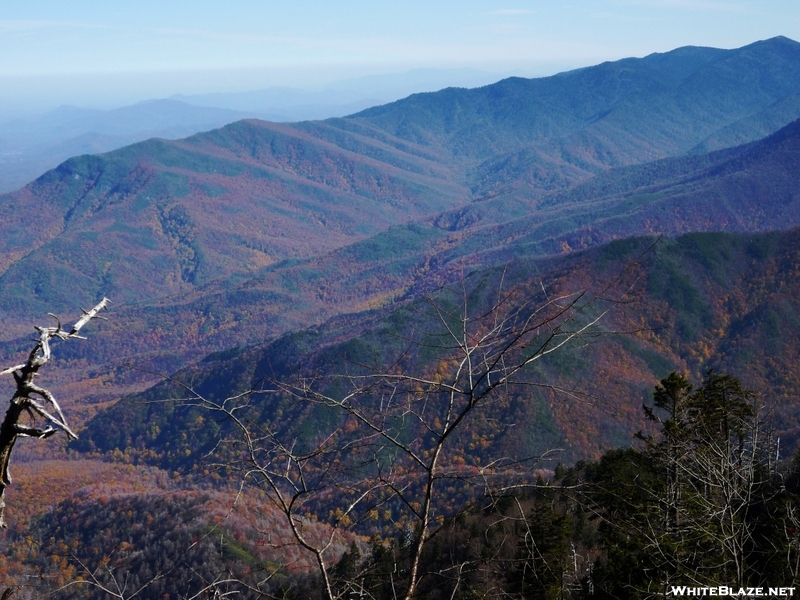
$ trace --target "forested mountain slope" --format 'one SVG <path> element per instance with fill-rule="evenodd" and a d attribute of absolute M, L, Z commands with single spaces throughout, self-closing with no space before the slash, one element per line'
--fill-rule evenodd
<path fill-rule="evenodd" d="M 342 119 L 286 125 L 246 120 L 180 141 L 150 140 L 106 155 L 73 158 L 16 193 L 0 196 L 0 352 L 7 366 L 29 351 L 31 326 L 109 295 L 115 304 L 87 341 L 53 348 L 58 367 L 43 374 L 74 424 L 86 425 L 67 453 L 141 464 L 136 469 L 102 468 L 102 480 L 151 474 L 159 485 L 84 490 L 64 499 L 95 467 L 87 460 L 67 485 L 60 464 L 40 467 L 41 482 L 53 483 L 40 501 L 59 504 L 32 526 L 32 508 L 19 519 L 55 548 L 47 559 L 22 535 L 6 538 L 9 559 L 0 566 L 22 579 L 38 571 L 68 581 L 76 559 L 134 573 L 141 582 L 163 567 L 189 579 L 203 566 L 245 578 L 278 573 L 272 549 L 257 532 L 278 528 L 265 514 L 248 516 L 249 527 L 219 525 L 232 500 L 219 490 L 246 457 L 241 443 L 217 445 L 240 416 L 268 469 L 295 449 L 321 465 L 307 473 L 325 478 L 390 465 L 377 486 L 416 492 L 419 479 L 395 468 L 428 461 L 448 404 L 430 392 L 458 370 L 452 325 L 471 327 L 479 339 L 496 314 L 527 320 L 543 306 L 557 314 L 576 297 L 583 308 L 569 324 L 579 327 L 611 311 L 560 351 L 548 354 L 466 416 L 446 442 L 446 459 L 429 473 L 437 487 L 436 519 L 425 513 L 424 524 L 439 527 L 438 515 L 456 514 L 478 491 L 468 488 L 500 463 L 509 467 L 495 483 L 529 482 L 559 462 L 599 457 L 610 448 L 630 445 L 635 431 L 654 432 L 641 410 L 657 381 L 675 369 L 700 382 L 710 368 L 732 373 L 759 394 L 785 457 L 800 439 L 800 347 L 800 196 L 800 44 L 777 37 L 732 51 L 692 47 L 534 80 L 511 79 L 476 90 L 453 89 L 415 96 Z M 357 440 L 360 425 L 335 402 L 363 376 L 375 371 L 418 376 L 398 397 L 413 398 L 383 422 L 401 444 L 421 448 L 418 460 L 377 451 L 370 457 L 375 431 Z M 370 552 L 405 547 L 415 534 L 416 505 L 368 507 L 352 531 L 382 534 Z M 366 477 L 352 488 L 344 478 L 314 489 L 295 522 L 320 533 L 316 520 L 344 524 L 329 498 L 374 484 Z M 235 412 L 206 411 L 192 389 L 214 402 L 242 392 Z M 563 337 L 554 317 L 532 330 L 533 341 Z M 383 396 L 366 385 L 359 410 L 370 411 Z M 296 391 L 301 384 L 334 399 L 315 403 Z M 174 582 L 158 581 L 160 593 L 182 593 Z M 181 488 L 182 469 L 195 469 L 185 482 L 210 491 Z M 147 558 L 121 542 L 156 549 Z M 515 346 L 517 360 L 541 346 Z M 356 470 L 347 468 L 358 453 L 367 458 Z M 222 471 L 208 467 L 209 456 L 221 459 Z M 145 378 L 161 382 L 143 392 Z M 267 446 L 278 436 L 286 446 Z"/>
<path fill-rule="evenodd" d="M 277 263 L 246 277 L 220 279 L 162 300 L 114 307 L 115 317 L 103 326 L 103 334 L 63 350 L 62 366 L 89 365 L 93 383 L 74 390 L 85 398 L 110 398 L 142 374 L 124 368 L 103 366 L 110 358 L 115 363 L 127 362 L 165 374 L 208 352 L 242 344 L 252 344 L 345 313 L 356 312 L 411 298 L 459 278 L 464 270 L 503 264 L 515 258 L 555 255 L 640 233 L 680 233 L 709 230 L 746 231 L 778 229 L 800 224 L 798 202 L 800 186 L 800 121 L 763 140 L 712 154 L 666 159 L 643 165 L 613 169 L 577 187 L 538 203 L 535 210 L 515 217 L 503 199 L 474 203 L 417 223 L 397 227 L 317 257 Z M 26 347 L 27 341 L 7 341 L 6 353 Z M 29 272 L 11 270 L 5 280 L 10 281 L 14 272 L 30 277 Z M 84 371 L 75 371 L 74 378 L 85 378 Z M 113 283 L 107 294 L 115 298 Z M 96 386 L 98 376 L 106 385 Z"/>
<path fill-rule="evenodd" d="M 0 284 L 5 302 L 28 313 L 49 306 L 56 309 L 78 301 L 74 293 L 93 295 L 103 288 L 123 302 L 147 300 L 181 292 L 213 278 L 262 267 L 282 259 L 312 256 L 398 223 L 441 211 L 461 201 L 463 194 L 431 159 L 408 158 L 388 149 L 382 162 L 309 137 L 291 127 L 258 122 L 242 122 L 179 142 L 152 140 L 104 155 L 73 158 L 19 192 L 2 197 L 4 228 L 12 233 L 3 240 Z"/>
<path fill-rule="evenodd" d="M 735 50 L 685 48 L 640 59 L 627 59 L 536 80 L 510 79 L 475 90 L 453 89 L 418 95 L 346 118 L 290 125 L 245 121 L 182 141 L 152 140 L 101 156 L 73 158 L 20 191 L 0 197 L 2 228 L 10 233 L 0 245 L 0 290 L 17 317 L 70 307 L 80 298 L 67 292 L 65 282 L 93 297 L 101 288 L 127 303 L 182 293 L 212 279 L 251 271 L 284 259 L 318 255 L 384 229 L 479 199 L 517 191 L 515 211 L 533 211 L 530 201 L 571 186 L 609 168 L 683 154 L 715 133 L 752 118 L 764 123 L 763 112 L 780 103 L 784 122 L 800 116 L 785 108 L 800 91 L 800 44 L 784 38 L 776 38 Z"/>
<path fill-rule="evenodd" d="M 534 387 L 515 390 L 509 403 L 498 403 L 490 417 L 470 423 L 466 439 L 493 439 L 492 451 L 534 454 L 561 447 L 563 460 L 596 457 L 606 448 L 629 444 L 633 433 L 645 426 L 640 404 L 656 381 L 676 368 L 701 378 L 708 367 L 738 373 L 746 385 L 763 393 L 765 402 L 774 408 L 775 426 L 789 449 L 800 434 L 800 419 L 795 400 L 799 392 L 797 366 L 800 313 L 792 299 L 800 290 L 800 228 L 786 232 L 753 235 L 705 233 L 663 239 L 643 255 L 641 264 L 626 272 L 629 259 L 639 257 L 655 240 L 651 238 L 633 238 L 557 259 L 519 259 L 500 270 L 494 268 L 472 274 L 465 284 L 467 289 L 495 285 L 516 286 L 520 298 L 537 298 L 545 289 L 550 296 L 581 291 L 598 294 L 621 273 L 625 274 L 619 285 L 631 286 L 625 302 L 600 324 L 603 331 L 633 332 L 622 335 L 602 335 L 591 344 L 568 348 L 539 363 L 529 375 L 535 380 L 575 392 L 564 395 Z M 435 350 L 408 349 L 408 341 L 442 326 L 426 317 L 427 301 L 419 300 L 392 310 L 385 309 L 338 318 L 323 326 L 288 334 L 269 344 L 215 354 L 175 377 L 216 401 L 245 390 L 275 387 L 271 382 L 306 375 L 325 380 L 325 375 L 343 374 L 365 364 L 388 370 L 401 355 L 403 371 L 430 379 L 446 356 Z M 76 447 L 83 449 L 124 450 L 167 468 L 193 461 L 213 447 L 222 425 L 197 417 L 203 413 L 176 402 L 156 401 L 187 396 L 167 381 L 141 395 L 127 398 L 92 419 Z M 317 416 L 304 413 L 302 403 L 288 406 L 268 395 L 252 397 L 255 421 L 309 433 Z M 513 427 L 491 430 L 501 422 L 517 423 Z"/>
<path fill-rule="evenodd" d="M 345 313 L 382 305 L 452 280 L 466 266 L 491 266 L 521 255 L 552 255 L 635 234 L 705 230 L 763 230 L 797 225 L 797 125 L 755 144 L 708 154 L 641 162 L 691 150 L 713 133 L 753 119 L 774 125 L 781 119 L 763 117 L 777 102 L 788 119 L 793 95 L 800 92 L 800 45 L 782 37 L 732 51 L 689 47 L 640 59 L 628 59 L 538 80 L 508 80 L 476 90 L 453 89 L 418 95 L 344 119 L 291 124 L 244 121 L 181 141 L 152 140 L 104 155 L 73 158 L 18 192 L 0 197 L 0 223 L 7 234 L 0 242 L 0 307 L 5 356 L 22 350 L 30 328 L 48 312 L 70 311 L 103 295 L 114 299 L 116 315 L 106 330 L 81 347 L 65 350 L 62 365 L 93 385 L 73 387 L 70 396 L 111 399 L 142 375 L 118 366 L 129 362 L 164 373 L 201 357 L 205 352 L 259 341 Z"/>
<path fill-rule="evenodd" d="M 774 115 L 779 127 L 798 118 L 796 69 L 800 45 L 786 38 L 776 38 L 727 52 L 710 48 L 687 47 L 638 59 L 627 59 L 538 79 L 509 79 L 475 90 L 448 89 L 434 94 L 419 94 L 391 104 L 370 109 L 344 120 L 352 127 L 379 131 L 441 151 L 457 163 L 473 169 L 470 182 L 477 196 L 492 195 L 512 182 L 523 183 L 536 190 L 551 189 L 614 166 L 644 162 L 685 153 L 716 134 L 718 141 L 708 149 L 752 141 L 770 133 L 765 115 Z"/>

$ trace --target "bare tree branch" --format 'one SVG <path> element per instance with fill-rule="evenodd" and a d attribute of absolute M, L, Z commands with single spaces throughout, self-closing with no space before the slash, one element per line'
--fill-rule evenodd
<path fill-rule="evenodd" d="M 5 505 L 4 498 L 5 488 L 11 484 L 9 469 L 10 459 L 16 439 L 20 436 L 44 439 L 49 437 L 59 430 L 64 431 L 71 440 L 78 437 L 69 426 L 63 413 L 53 394 L 49 391 L 35 384 L 34 379 L 38 374 L 39 369 L 47 363 L 51 356 L 50 342 L 54 338 L 61 340 L 84 339 L 78 334 L 83 326 L 93 319 L 102 317 L 97 314 L 106 308 L 109 302 L 108 298 L 104 298 L 89 311 L 83 311 L 83 315 L 69 331 L 64 330 L 59 319 L 51 314 L 58 324 L 54 327 L 34 327 L 39 335 L 35 345 L 30 353 L 26 362 L 0 371 L 0 375 L 12 374 L 16 383 L 16 390 L 10 401 L 10 406 L 0 427 L 0 527 L 6 527 L 4 516 Z M 20 421 L 26 413 L 35 420 L 36 415 L 45 420 L 47 426 L 43 428 L 30 426 Z M 31 396 L 38 396 L 44 400 L 45 405 L 35 400 Z"/>

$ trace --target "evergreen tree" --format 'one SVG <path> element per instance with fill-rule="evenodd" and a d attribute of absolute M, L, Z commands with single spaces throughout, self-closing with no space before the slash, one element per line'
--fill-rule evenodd
<path fill-rule="evenodd" d="M 622 598 L 666 594 L 672 585 L 707 585 L 726 581 L 741 586 L 763 584 L 766 555 L 775 556 L 775 544 L 766 538 L 768 515 L 779 493 L 770 478 L 767 456 L 773 450 L 759 418 L 755 393 L 744 389 L 738 379 L 709 371 L 697 391 L 684 376 L 673 373 L 656 386 L 653 406 L 644 408 L 648 418 L 662 425 L 657 437 L 637 436 L 646 442 L 643 449 L 607 453 L 589 472 L 593 487 L 592 497 L 604 519 L 602 532 L 606 557 L 598 563 L 592 576 L 600 593 Z"/>
<path fill-rule="evenodd" d="M 510 583 L 523 599 L 530 600 L 556 600 L 568 597 L 568 587 L 574 576 L 570 551 L 573 546 L 571 540 L 573 533 L 573 519 L 557 501 L 555 491 L 546 490 L 541 494 L 521 529 L 516 568 L 512 574 Z"/>

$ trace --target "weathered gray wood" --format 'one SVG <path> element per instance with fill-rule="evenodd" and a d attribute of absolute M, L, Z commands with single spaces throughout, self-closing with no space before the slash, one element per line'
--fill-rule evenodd
<path fill-rule="evenodd" d="M 5 504 L 4 499 L 5 490 L 11 483 L 9 468 L 11 455 L 17 438 L 21 436 L 45 439 L 62 430 L 71 439 L 77 439 L 77 435 L 70 428 L 58 403 L 51 392 L 35 384 L 34 380 L 40 368 L 48 362 L 51 356 L 50 339 L 55 338 L 66 340 L 74 338 L 85 339 L 78 335 L 83 326 L 94 318 L 102 318 L 97 314 L 108 307 L 109 299 L 103 298 L 96 306 L 82 315 L 69 331 L 63 329 L 58 318 L 51 314 L 58 324 L 54 327 L 36 327 L 39 337 L 26 363 L 2 370 L 0 375 L 13 374 L 17 387 L 0 429 L 0 527 L 7 527 L 4 517 Z M 27 414 L 35 420 L 37 416 L 45 420 L 46 426 L 42 428 L 30 426 L 20 422 L 22 415 Z"/>

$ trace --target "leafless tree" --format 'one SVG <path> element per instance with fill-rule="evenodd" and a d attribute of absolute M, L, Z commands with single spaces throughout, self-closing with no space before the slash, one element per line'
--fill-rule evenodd
<path fill-rule="evenodd" d="M 727 376 L 711 375 L 696 395 L 687 416 L 693 423 L 690 433 L 675 440 L 679 453 L 672 461 L 682 488 L 675 504 L 676 521 L 674 529 L 688 541 L 697 540 L 696 545 L 708 544 L 712 548 L 715 559 L 708 569 L 729 572 L 737 586 L 746 585 L 753 575 L 748 569 L 748 549 L 753 546 L 756 521 L 751 514 L 756 505 L 765 501 L 758 492 L 767 487 L 771 474 L 768 468 L 770 454 L 774 453 L 773 440 L 761 416 L 763 410 L 755 393 L 742 389 L 737 379 Z"/>
<path fill-rule="evenodd" d="M 672 585 L 705 585 L 722 577 L 739 587 L 761 582 L 761 576 L 753 566 L 754 551 L 760 544 L 756 531 L 762 524 L 757 515 L 782 491 L 769 483 L 775 478 L 770 466 L 776 448 L 765 419 L 761 398 L 752 391 L 743 389 L 737 378 L 709 371 L 701 387 L 696 391 L 684 376 L 673 373 L 656 387 L 655 406 L 666 413 L 663 418 L 646 406 L 648 417 L 663 426 L 659 437 L 640 437 L 647 442 L 640 456 L 647 464 L 645 470 L 656 479 L 649 482 L 644 472 L 641 481 L 631 481 L 617 489 L 602 489 L 603 498 L 614 497 L 624 509 L 601 515 L 613 526 L 641 541 L 648 558 L 652 574 L 643 593 L 667 595 Z"/>
<path fill-rule="evenodd" d="M 50 342 L 55 338 L 60 340 L 83 339 L 79 334 L 84 325 L 96 318 L 103 318 L 97 314 L 106 308 L 109 302 L 108 298 L 104 298 L 88 312 L 84 310 L 82 315 L 69 330 L 63 329 L 60 320 L 55 315 L 49 314 L 56 320 L 56 326 L 46 327 L 35 326 L 38 335 L 35 345 L 25 362 L 0 371 L 0 375 L 12 374 L 16 383 L 16 390 L 10 401 L 10 405 L 0 428 L 0 527 L 7 527 L 5 520 L 5 490 L 11 483 L 9 467 L 13 449 L 18 436 L 45 439 L 62 430 L 71 440 L 78 437 L 69 426 L 65 417 L 53 394 L 48 390 L 33 383 L 40 370 L 51 358 Z M 11 597 L 14 588 L 8 588 L 2 594 L 3 598 Z M 44 420 L 44 426 L 36 426 L 37 417 Z"/>
<path fill-rule="evenodd" d="M 105 563 L 92 568 L 72 554 L 71 559 L 81 567 L 81 579 L 70 582 L 56 589 L 47 595 L 54 596 L 67 592 L 70 588 L 77 587 L 91 588 L 95 593 L 114 600 L 133 600 L 141 598 L 146 598 L 152 585 L 169 576 L 169 572 L 158 573 L 142 584 L 137 586 L 129 585 L 126 574 L 120 573 Z M 200 598 L 223 598 L 238 595 L 238 590 L 226 590 L 226 585 L 239 582 L 225 573 L 218 576 L 206 582 L 191 595 L 185 595 L 186 600 L 196 600 Z"/>
<path fill-rule="evenodd" d="M 392 523 L 401 537 L 402 555 L 385 575 L 392 598 L 415 598 L 424 575 L 423 551 L 451 511 L 445 497 L 458 487 L 465 498 L 498 494 L 520 485 L 532 485 L 531 466 L 539 457 L 499 456 L 483 451 L 483 458 L 465 462 L 467 440 L 460 435 L 469 422 L 474 428 L 493 414 L 489 408 L 522 386 L 546 389 L 577 397 L 576 389 L 564 389 L 532 376 L 528 367 L 569 346 L 581 345 L 603 333 L 599 324 L 614 307 L 628 300 L 634 265 L 595 296 L 583 291 L 550 296 L 543 285 L 537 290 L 522 286 L 505 289 L 503 275 L 492 285 L 485 281 L 444 290 L 416 310 L 423 324 L 404 338 L 405 351 L 388 366 L 343 363 L 337 376 L 302 376 L 272 381 L 269 389 L 260 391 L 285 402 L 327 415 L 329 426 L 317 422 L 311 435 L 251 418 L 253 391 L 217 401 L 203 397 L 186 385 L 190 402 L 223 416 L 235 426 L 219 447 L 226 459 L 220 465 L 239 473 L 241 485 L 259 488 L 268 502 L 283 514 L 297 543 L 316 558 L 324 598 L 371 597 L 369 573 L 356 560 L 345 577 L 336 572 L 347 532 L 368 532 L 371 522 Z M 413 374 L 408 368 L 412 357 L 423 351 L 435 356 L 438 362 L 430 372 Z M 329 527 L 324 534 L 311 527 L 310 515 L 318 515 Z"/>
<path fill-rule="evenodd" d="M 6 527 L 4 516 L 5 505 L 4 498 L 5 490 L 11 483 L 9 468 L 12 451 L 18 436 L 46 439 L 61 430 L 71 439 L 77 439 L 77 435 L 70 428 L 58 403 L 51 392 L 35 384 L 34 379 L 42 368 L 51 358 L 50 340 L 86 339 L 79 335 L 80 330 L 92 319 L 101 318 L 98 313 L 106 308 L 109 300 L 105 297 L 89 311 L 84 311 L 80 319 L 68 330 L 63 329 L 60 320 L 51 313 L 57 324 L 53 327 L 34 327 L 38 333 L 38 339 L 26 362 L 0 371 L 0 375 L 12 374 L 16 383 L 16 390 L 10 401 L 10 405 L 0 429 L 0 527 Z M 37 416 L 45 421 L 45 427 L 35 426 Z M 25 423 L 25 416 L 30 418 L 32 424 Z"/>
<path fill-rule="evenodd" d="M 784 506 L 784 513 L 781 520 L 782 525 L 783 541 L 785 552 L 785 559 L 787 566 L 787 570 L 791 575 L 791 580 L 787 582 L 787 585 L 795 585 L 800 579 L 800 511 L 794 503 L 788 502 Z"/>

